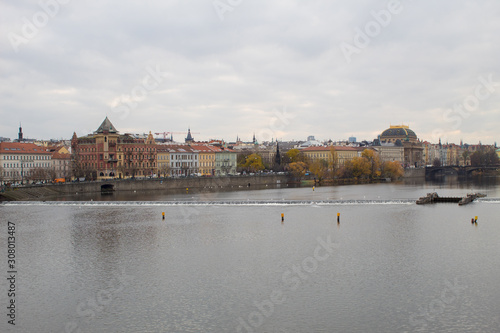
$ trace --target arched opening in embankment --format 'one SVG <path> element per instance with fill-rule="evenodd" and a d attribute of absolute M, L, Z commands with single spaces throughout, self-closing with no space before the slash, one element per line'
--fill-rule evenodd
<path fill-rule="evenodd" d="M 115 191 L 114 186 L 113 184 L 103 184 L 105 185 L 101 185 L 101 193 L 113 193 Z"/>

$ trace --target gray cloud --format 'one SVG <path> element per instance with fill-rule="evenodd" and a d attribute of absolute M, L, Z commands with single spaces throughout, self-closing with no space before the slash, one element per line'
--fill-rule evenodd
<path fill-rule="evenodd" d="M 497 61 L 500 50 L 495 38 L 499 30 L 500 3 L 493 1 L 401 1 L 401 12 L 392 16 L 389 23 L 347 62 L 340 48 L 342 42 L 353 44 L 357 27 L 363 31 L 367 23 L 375 20 L 372 13 L 387 9 L 388 2 L 361 0 L 345 2 L 301 1 L 242 1 L 220 19 L 211 0 L 199 1 L 69 1 L 25 44 L 20 44 L 16 53 L 8 38 L 14 33 L 21 36 L 25 17 L 29 22 L 41 8 L 37 0 L 0 4 L 0 116 L 0 136 L 15 137 L 20 120 L 28 137 L 49 138 L 71 137 L 73 130 L 82 135 L 96 128 L 107 114 L 120 131 L 148 132 L 185 131 L 189 125 L 199 139 L 220 138 L 233 141 L 237 135 L 247 140 L 269 126 L 274 111 L 284 107 L 294 118 L 275 134 L 284 139 L 302 139 L 311 134 L 321 139 L 344 139 L 351 135 L 364 139 L 372 139 L 391 124 L 408 123 L 422 139 L 433 140 L 432 132 L 439 128 L 446 140 L 491 143 L 497 140 L 500 84 L 459 127 L 445 119 L 445 112 L 474 92 L 479 77 L 493 76 L 494 81 L 500 82 L 500 69 Z M 157 68 L 164 74 L 157 87 L 149 90 L 126 115 L 113 109 L 124 95 L 130 95 L 140 87 L 150 68 Z"/>

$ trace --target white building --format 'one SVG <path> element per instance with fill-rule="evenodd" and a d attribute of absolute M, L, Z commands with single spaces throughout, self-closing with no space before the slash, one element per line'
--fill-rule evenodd
<path fill-rule="evenodd" d="M 0 142 L 0 179 L 2 183 L 25 183 L 29 181 L 51 180 L 50 172 L 52 168 L 51 157 L 51 153 L 45 149 L 32 143 L 12 142 Z"/>
<path fill-rule="evenodd" d="M 171 175 L 175 177 L 186 176 L 199 173 L 199 151 L 193 148 L 188 145 L 169 145 L 168 148 L 170 160 L 170 171 Z"/>

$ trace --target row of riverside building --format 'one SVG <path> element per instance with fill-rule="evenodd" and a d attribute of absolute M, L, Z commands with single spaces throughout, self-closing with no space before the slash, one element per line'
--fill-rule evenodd
<path fill-rule="evenodd" d="M 196 143 L 188 132 L 187 143 L 182 145 L 178 144 L 157 144 L 151 133 L 145 139 L 137 137 L 131 134 L 120 134 L 107 117 L 95 133 L 84 137 L 77 137 L 74 132 L 71 144 L 74 171 L 76 177 L 99 179 L 106 178 L 137 178 L 163 176 L 179 177 L 192 175 L 205 176 L 222 176 L 236 174 L 237 161 L 236 152 L 219 145 Z"/>
<path fill-rule="evenodd" d="M 75 178 L 86 179 L 165 177 L 202 176 L 221 176 L 237 174 L 237 154 L 248 155 L 255 152 L 260 155 L 265 165 L 271 168 L 289 149 L 298 148 L 312 163 L 318 160 L 333 161 L 333 149 L 339 166 L 361 155 L 364 149 L 371 149 L 377 152 L 382 161 L 396 161 L 405 167 L 420 167 L 432 164 L 437 158 L 441 165 L 470 165 L 470 154 L 485 147 L 481 145 L 453 144 L 435 144 L 419 140 L 415 132 L 405 125 L 392 126 L 384 131 L 372 142 L 364 141 L 358 144 L 355 140 L 348 142 L 316 141 L 312 135 L 307 141 L 297 141 L 281 142 L 274 141 L 264 144 L 259 144 L 254 136 L 252 142 L 242 142 L 238 137 L 236 142 L 227 144 L 222 140 L 212 140 L 208 142 L 197 142 L 193 139 L 189 130 L 184 144 L 155 140 L 152 135 L 120 134 L 107 116 L 96 131 L 88 135 L 79 137 L 74 133 L 71 140 L 51 143 L 23 139 L 22 128 L 19 128 L 19 137 L 17 142 L 0 142 L 0 184 L 45 181 L 63 178 L 67 181 Z M 500 157 L 500 150 L 496 150 Z"/>
<path fill-rule="evenodd" d="M 43 143 L 35 144 L 35 140 L 28 140 L 31 142 L 26 142 L 23 138 L 22 128 L 20 125 L 17 142 L 0 142 L 0 185 L 6 183 L 24 183 L 24 181 L 42 181 L 50 179 L 67 178 L 71 177 L 71 156 L 69 151 L 63 144 L 54 142 L 53 144 Z"/>

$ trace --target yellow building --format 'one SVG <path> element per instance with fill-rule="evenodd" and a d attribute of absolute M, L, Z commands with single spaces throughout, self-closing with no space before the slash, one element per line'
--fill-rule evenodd
<path fill-rule="evenodd" d="M 460 147 L 455 144 L 448 144 L 446 148 L 447 150 L 447 165 L 460 165 L 461 151 Z"/>
<path fill-rule="evenodd" d="M 301 150 L 306 157 L 313 163 L 319 160 L 324 160 L 330 163 L 333 161 L 332 149 L 336 152 L 337 165 L 344 165 L 348 161 L 352 160 L 355 157 L 361 156 L 362 151 L 366 148 L 351 147 L 343 146 L 330 146 L 326 147 L 322 146 L 313 146 L 305 149 Z"/>
<path fill-rule="evenodd" d="M 157 173 L 159 177 L 165 177 L 169 175 L 170 175 L 170 152 L 168 146 L 164 145 L 158 145 L 157 148 L 157 167 L 158 165 Z"/>
<path fill-rule="evenodd" d="M 215 174 L 215 170 L 216 152 L 221 150 L 220 148 L 212 146 L 206 145 L 192 145 L 191 147 L 199 152 L 199 171 L 202 176 L 210 176 Z"/>

